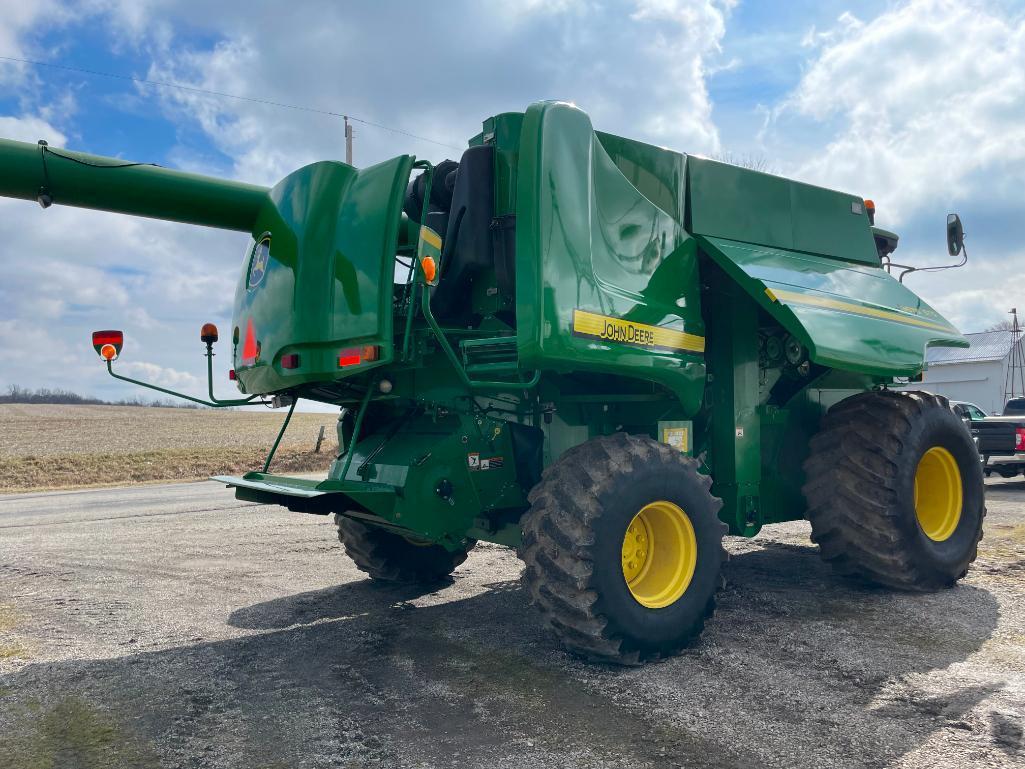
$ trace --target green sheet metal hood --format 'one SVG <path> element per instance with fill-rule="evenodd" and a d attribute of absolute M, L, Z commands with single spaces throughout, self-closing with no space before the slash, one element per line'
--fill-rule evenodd
<path fill-rule="evenodd" d="M 914 376 L 924 369 L 925 349 L 930 346 L 968 347 L 968 342 L 953 325 L 879 266 L 698 234 L 697 239 L 704 252 L 755 299 L 759 305 L 808 348 L 813 362 L 826 366 L 882 376 Z"/>

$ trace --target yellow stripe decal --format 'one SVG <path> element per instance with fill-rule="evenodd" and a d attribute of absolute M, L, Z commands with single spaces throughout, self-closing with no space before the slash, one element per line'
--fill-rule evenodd
<path fill-rule="evenodd" d="M 600 340 L 627 344 L 648 349 L 658 349 L 670 351 L 704 352 L 705 342 L 703 337 L 671 329 L 643 324 L 575 309 L 573 313 L 573 334 Z"/>
<path fill-rule="evenodd" d="M 440 236 L 433 230 L 423 225 L 420 232 L 420 236 L 422 240 L 434 247 L 436 249 L 440 251 L 442 247 L 442 241 Z"/>
<path fill-rule="evenodd" d="M 893 311 L 870 307 L 814 295 L 778 289 L 767 289 L 766 292 L 772 300 L 788 303 L 798 304 L 836 310 L 869 317 L 873 317 L 892 321 L 941 331 L 959 333 L 952 327 L 909 316 Z"/>

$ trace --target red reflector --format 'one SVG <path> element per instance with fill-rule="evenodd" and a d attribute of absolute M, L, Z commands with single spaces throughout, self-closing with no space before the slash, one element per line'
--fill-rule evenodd
<path fill-rule="evenodd" d="M 234 381 L 238 378 L 234 369 L 230 369 L 228 373 L 228 377 L 230 381 Z"/>
<path fill-rule="evenodd" d="M 101 346 L 105 344 L 111 344 L 117 346 L 123 345 L 123 332 L 112 330 L 107 331 L 97 331 L 92 333 L 93 346 Z"/>
<path fill-rule="evenodd" d="M 295 369 L 299 367 L 300 363 L 300 358 L 298 354 L 293 353 L 293 354 L 284 355 L 281 359 L 281 367 L 287 369 Z"/>
<path fill-rule="evenodd" d="M 243 347 L 242 358 L 243 362 L 248 363 L 255 363 L 259 351 L 257 346 L 256 335 L 254 329 L 252 318 L 247 319 L 246 333 Z"/>
<path fill-rule="evenodd" d="M 1015 447 L 1016 451 L 1021 451 L 1025 452 L 1025 428 L 1019 427 L 1016 430 L 1016 440 Z"/>

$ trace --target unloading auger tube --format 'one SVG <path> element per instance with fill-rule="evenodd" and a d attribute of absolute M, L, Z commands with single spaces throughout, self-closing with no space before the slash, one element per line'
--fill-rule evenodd
<path fill-rule="evenodd" d="M 55 204 L 94 209 L 232 230 L 249 232 L 260 208 L 266 200 L 268 189 L 264 187 L 173 170 L 150 164 L 132 162 L 50 147 L 44 140 L 34 144 L 0 139 L 0 196 L 36 201 L 45 208 Z"/>
<path fill-rule="evenodd" d="M 569 650 L 592 659 L 630 664 L 674 653 L 695 639 L 713 613 L 722 579 L 724 533 L 753 537 L 764 525 L 806 517 L 823 556 L 841 574 L 910 591 L 941 589 L 962 578 L 974 558 L 985 512 L 981 468 L 971 436 L 943 399 L 905 385 L 923 372 L 928 346 L 967 346 L 961 332 L 887 271 L 899 236 L 874 226 L 875 206 L 865 199 L 595 131 L 586 113 L 565 102 L 538 102 L 522 112 L 489 116 L 458 159 L 433 164 L 404 154 L 365 168 L 324 160 L 295 170 L 270 189 L 30 144 L 0 141 L 0 194 L 42 203 L 80 206 L 247 232 L 249 240 L 236 285 L 230 334 L 203 326 L 209 373 L 215 343 L 230 359 L 239 398 L 193 398 L 209 405 L 264 401 L 293 409 L 300 398 L 339 407 L 337 456 L 323 479 L 288 478 L 263 468 L 238 477 L 217 476 L 244 499 L 313 514 L 334 514 L 345 553 L 374 580 L 444 581 L 481 539 L 514 548 L 525 563 L 523 582 L 547 624 Z M 120 330 L 96 333 L 93 345 L 113 375 L 125 341 Z M 960 220 L 953 216 L 946 227 L 951 255 L 964 246 Z"/>

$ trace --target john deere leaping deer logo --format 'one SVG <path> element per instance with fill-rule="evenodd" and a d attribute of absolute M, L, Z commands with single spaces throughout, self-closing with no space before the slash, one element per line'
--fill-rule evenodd
<path fill-rule="evenodd" d="M 247 286 L 249 290 L 257 287 L 262 281 L 267 271 L 269 260 L 269 249 L 270 241 L 269 237 L 263 237 L 254 250 L 252 258 Z"/>

